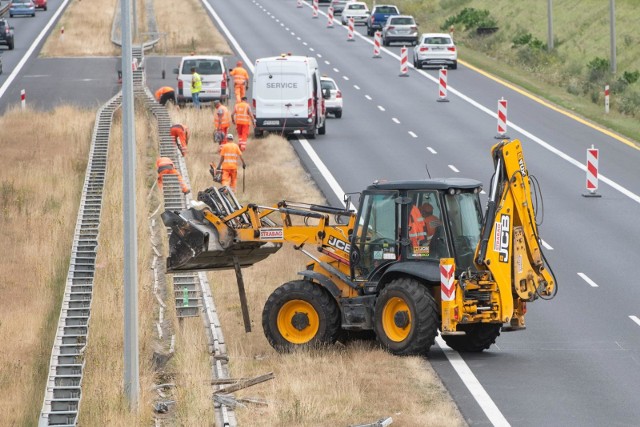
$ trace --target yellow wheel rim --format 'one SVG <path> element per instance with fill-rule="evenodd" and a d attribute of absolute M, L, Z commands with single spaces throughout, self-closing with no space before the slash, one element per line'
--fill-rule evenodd
<path fill-rule="evenodd" d="M 309 302 L 301 300 L 291 300 L 284 304 L 278 313 L 277 322 L 278 329 L 283 338 L 292 343 L 297 344 L 305 344 L 312 340 L 316 335 L 318 331 L 320 322 L 318 314 L 314 308 Z"/>
<path fill-rule="evenodd" d="M 411 312 L 405 300 L 397 297 L 393 297 L 387 301 L 383 309 L 382 316 L 382 323 L 383 329 L 389 340 L 396 342 L 401 342 L 407 338 L 411 330 Z M 400 321 L 400 326 L 395 320 L 405 320 L 405 322 Z M 395 319 L 397 315 L 400 319 Z"/>

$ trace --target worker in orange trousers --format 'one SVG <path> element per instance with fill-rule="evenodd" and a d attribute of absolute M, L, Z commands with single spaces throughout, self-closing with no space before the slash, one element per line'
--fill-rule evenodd
<path fill-rule="evenodd" d="M 220 159 L 216 169 L 222 171 L 222 179 L 221 184 L 224 186 L 229 186 L 235 193 L 236 189 L 237 181 L 238 159 L 242 162 L 243 169 L 246 169 L 246 164 L 242 156 L 242 153 L 239 147 L 233 140 L 233 135 L 229 134 L 227 137 L 227 141 L 220 149 Z"/>
<path fill-rule="evenodd" d="M 247 71 L 243 66 L 243 61 L 237 61 L 236 68 L 232 69 L 229 73 L 234 79 L 234 89 L 236 100 L 236 102 L 240 102 L 242 98 L 246 95 L 246 90 L 248 89 L 249 79 L 249 75 Z"/>
<path fill-rule="evenodd" d="M 228 129 L 231 123 L 231 116 L 227 107 L 222 104 L 219 100 L 216 100 L 214 106 L 215 104 L 214 115 L 214 142 L 219 142 L 217 143 L 223 144 L 228 133 Z"/>
<path fill-rule="evenodd" d="M 163 175 L 176 175 L 182 191 L 185 195 L 191 192 L 184 182 L 182 177 L 178 170 L 175 167 L 171 159 L 167 157 L 161 157 L 157 159 L 156 164 L 158 176 L 157 179 L 157 185 L 161 190 L 163 186 Z"/>
<path fill-rule="evenodd" d="M 232 114 L 232 121 L 236 126 L 239 142 L 239 146 L 242 151 L 245 151 L 251 124 L 255 124 L 255 118 L 247 101 L 247 97 L 246 96 L 242 98 L 241 102 L 235 104 L 233 113 Z"/>
<path fill-rule="evenodd" d="M 179 123 L 174 125 L 170 129 L 170 135 L 173 137 L 174 141 L 183 157 L 187 156 L 187 148 L 189 140 L 189 128 Z"/>

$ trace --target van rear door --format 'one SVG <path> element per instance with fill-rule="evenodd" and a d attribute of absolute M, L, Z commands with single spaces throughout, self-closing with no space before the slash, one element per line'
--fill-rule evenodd
<path fill-rule="evenodd" d="M 275 61 L 261 64 L 260 70 L 257 71 L 256 82 L 257 87 L 254 87 L 254 98 L 256 102 L 256 114 L 261 118 L 280 118 L 284 119 L 291 118 L 307 119 L 309 93 L 307 76 L 303 64 L 284 61 Z"/>

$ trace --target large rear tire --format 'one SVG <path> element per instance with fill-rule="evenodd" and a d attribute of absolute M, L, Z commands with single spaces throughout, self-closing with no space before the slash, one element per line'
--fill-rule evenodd
<path fill-rule="evenodd" d="M 306 280 L 286 282 L 272 293 L 265 304 L 262 315 L 262 323 L 265 336 L 273 348 L 280 352 L 288 352 L 298 348 L 316 347 L 335 343 L 340 332 L 341 322 L 340 311 L 336 302 L 323 287 Z"/>
<path fill-rule="evenodd" d="M 466 335 L 443 335 L 442 337 L 449 347 L 460 352 L 481 352 L 495 343 L 495 339 L 500 335 L 501 324 L 481 323 L 473 324 L 458 324 L 457 331 L 466 331 Z"/>
<path fill-rule="evenodd" d="M 377 299 L 375 307 L 375 322 L 374 326 L 379 342 L 392 353 L 398 355 L 425 355 L 434 343 L 439 324 L 438 309 L 435 300 L 426 286 L 412 278 L 401 278 L 393 281 L 386 287 L 382 291 Z"/>

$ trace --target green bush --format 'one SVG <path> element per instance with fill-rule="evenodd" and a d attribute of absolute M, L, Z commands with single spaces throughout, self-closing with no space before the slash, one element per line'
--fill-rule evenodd
<path fill-rule="evenodd" d="M 531 33 L 524 33 L 522 34 L 516 35 L 512 40 L 514 47 L 521 46 L 523 46 L 529 44 L 533 37 Z"/>
<path fill-rule="evenodd" d="M 640 117 L 640 90 L 629 90 L 622 94 L 619 99 L 616 105 L 618 110 L 619 111 L 624 114 L 635 117 Z"/>
<path fill-rule="evenodd" d="M 591 61 L 587 64 L 588 74 L 588 81 L 594 83 L 603 81 L 608 74 L 610 65 L 609 60 L 597 57 Z"/>
<path fill-rule="evenodd" d="M 625 71 L 623 74 L 622 79 L 626 81 L 629 84 L 633 84 L 639 80 L 640 76 L 640 71 L 637 70 L 632 72 Z"/>
<path fill-rule="evenodd" d="M 480 27 L 496 27 L 497 23 L 494 18 L 491 17 L 489 10 L 479 10 L 472 8 L 465 8 L 455 16 L 449 17 L 441 27 L 442 30 L 447 29 L 452 25 L 460 24 L 463 25 L 465 31 L 476 29 Z"/>

